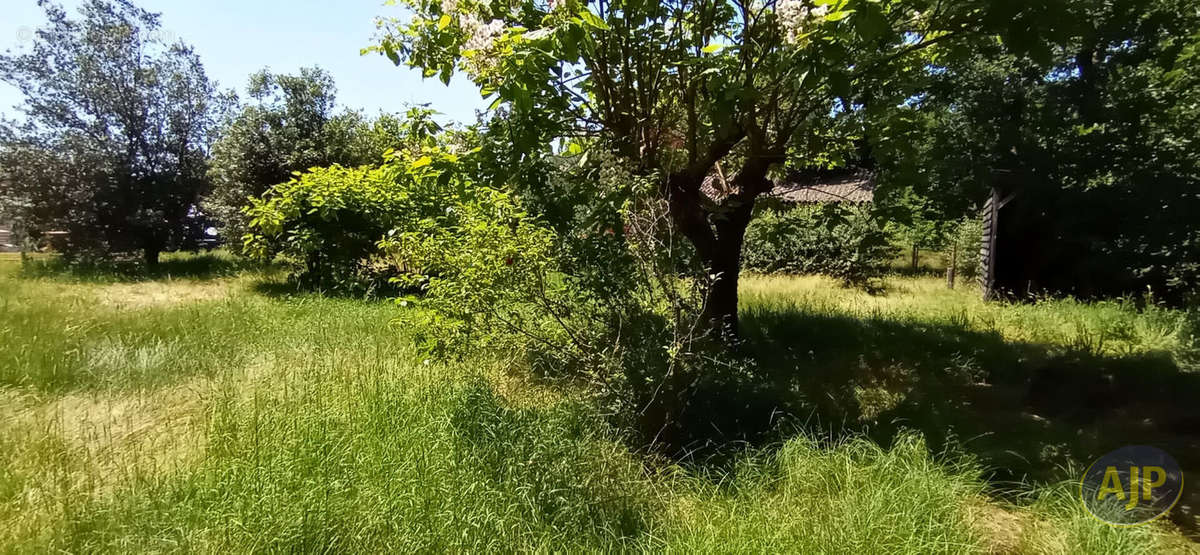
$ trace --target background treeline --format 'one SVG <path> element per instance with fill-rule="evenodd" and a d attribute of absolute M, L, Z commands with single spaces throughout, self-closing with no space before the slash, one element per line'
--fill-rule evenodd
<path fill-rule="evenodd" d="M 897 253 L 888 245 L 917 250 L 944 250 L 957 243 L 968 275 L 974 266 L 974 249 L 963 236 L 963 222 L 972 223 L 990 187 L 1000 185 L 1021 193 L 1009 226 L 1025 230 L 1029 264 L 1058 264 L 1050 289 L 1081 294 L 1122 294 L 1151 288 L 1179 301 L 1196 288 L 1200 273 L 1200 226 L 1192 215 L 1199 206 L 1200 163 L 1194 153 L 1200 113 L 1195 76 L 1200 57 L 1187 6 L 1174 0 L 1105 3 L 1083 8 L 1092 23 L 1068 43 L 1047 46 L 1036 58 L 1000 42 L 978 43 L 971 52 L 923 68 L 923 86 L 902 105 L 879 107 L 871 102 L 885 93 L 866 89 L 816 126 L 826 135 L 818 157 L 802 145 L 792 153 L 788 168 L 815 170 L 853 166 L 878 172 L 880 183 L 874 206 L 848 209 L 829 206 L 765 212 L 749 226 L 742 261 L 748 269 L 764 272 L 820 272 L 860 285 L 880 275 Z M 328 73 L 312 67 L 290 76 L 264 70 L 251 76 L 242 98 L 208 80 L 198 56 L 185 44 L 160 41 L 158 16 L 123 2 L 85 2 L 78 19 L 51 5 L 46 8 L 49 21 L 28 53 L 0 56 L 0 77 L 25 93 L 24 119 L 0 125 L 0 214 L 13 221 L 18 235 L 55 248 L 72 260 L 139 256 L 152 265 L 160 252 L 222 242 L 237 253 L 251 234 L 250 200 L 312 168 L 379 166 L 386 152 L 417 151 L 438 141 L 481 152 L 471 164 L 477 181 L 516 192 L 531 211 L 549 219 L 595 210 L 579 203 L 616 201 L 541 190 L 562 168 L 531 155 L 502 111 L 492 120 L 439 140 L 441 129 L 426 110 L 375 116 L 336 108 L 336 87 Z M 362 249 L 338 250 L 326 259 L 349 258 L 368 266 Z M 545 144 L 532 147 L 554 155 Z"/>
<path fill-rule="evenodd" d="M 1195 77 L 1200 66 L 1200 40 L 1195 3 L 1175 0 L 1127 1 L 1078 4 L 1079 28 L 1072 39 L 1034 56 L 1020 56 L 1002 43 L 983 44 L 964 59 L 932 66 L 926 89 L 886 117 L 892 134 L 880 138 L 890 146 L 876 150 L 885 180 L 914 218 L 946 223 L 980 205 L 993 184 L 1017 196 L 1006 211 L 1009 252 L 1019 251 L 1019 258 L 1005 265 L 1033 267 L 1046 290 L 1088 296 L 1119 295 L 1152 289 L 1180 303 L 1197 290 L 1200 222 L 1194 216 L 1200 204 L 1200 156 L 1196 156 L 1200 125 L 1200 88 Z"/>
<path fill-rule="evenodd" d="M 252 198 L 312 167 L 378 165 L 385 151 L 402 147 L 407 136 L 438 130 L 424 112 L 370 116 L 355 110 L 336 111 L 336 88 L 330 74 L 318 68 L 302 68 L 297 75 L 277 74 L 266 69 L 251 75 L 243 97 L 208 79 L 199 57 L 185 42 L 164 43 L 158 16 L 124 1 L 84 2 L 76 18 L 52 3 L 45 6 L 48 22 L 27 52 L 0 56 L 0 79 L 17 86 L 26 97 L 21 120 L 0 122 L 0 217 L 12 222 L 17 239 L 35 248 L 48 245 L 76 263 L 137 257 L 155 265 L 161 252 L 215 245 L 218 241 L 238 252 L 247 229 L 242 210 Z M 423 125 L 423 131 L 405 127 Z"/>

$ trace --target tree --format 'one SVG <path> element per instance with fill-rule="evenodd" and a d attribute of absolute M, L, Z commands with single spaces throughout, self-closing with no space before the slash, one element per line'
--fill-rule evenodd
<path fill-rule="evenodd" d="M 290 180 L 295 172 L 332 165 L 355 166 L 381 163 L 385 150 L 402 148 L 404 120 L 384 113 L 373 120 L 356 111 L 348 110 L 336 114 L 336 88 L 332 77 L 324 70 L 314 67 L 301 69 L 298 75 L 276 74 L 264 69 L 250 76 L 247 91 L 251 101 L 225 123 L 220 138 L 214 146 L 210 176 L 214 184 L 213 192 L 205 201 L 205 209 L 216 218 L 222 234 L 236 250 L 246 232 L 248 218 L 243 212 L 250 198 L 260 196 L 271 187 Z M 408 115 L 430 124 L 432 112 L 416 109 Z"/>
<path fill-rule="evenodd" d="M 299 75 L 276 75 L 265 69 L 250 76 L 247 92 L 252 101 L 223 125 L 219 140 L 214 144 L 212 162 L 209 174 L 214 186 L 204 205 L 206 211 L 215 217 L 222 233 L 235 248 L 245 230 L 245 218 L 240 212 L 249 197 L 260 195 L 271 186 L 289 180 L 293 172 L 330 164 L 326 127 L 333 115 L 336 91 L 331 75 L 318 68 L 302 68 Z"/>
<path fill-rule="evenodd" d="M 672 226 L 689 241 L 713 278 L 704 305 L 707 319 L 726 334 L 736 334 L 740 250 L 756 199 L 771 188 L 770 174 L 796 153 L 816 143 L 829 118 L 862 110 L 895 107 L 910 93 L 898 85 L 911 74 L 922 72 L 933 57 L 961 55 L 964 41 L 982 29 L 992 29 L 1032 49 L 1045 47 L 1042 24 L 1063 20 L 1050 15 L 1056 3 L 970 0 L 952 2 L 917 0 L 785 0 L 756 3 L 703 0 L 579 2 L 575 0 L 500 2 L 407 0 L 413 19 L 382 21 L 386 33 L 376 49 L 397 63 L 407 63 L 447 82 L 454 71 L 465 71 L 498 106 L 507 104 L 520 128 L 513 135 L 518 150 L 534 151 L 556 139 L 593 138 L 595 144 L 630 161 L 637 175 L 654 177 L 658 195 L 669 203 Z M 701 192 L 701 184 L 719 163 L 729 177 L 729 192 L 716 202 Z"/>
<path fill-rule="evenodd" d="M 994 170 L 1007 170 L 1020 190 L 1018 201 L 1008 207 L 1011 222 L 1029 206 L 1026 226 L 1035 237 L 1027 265 L 1039 259 L 1047 266 L 1038 287 L 1084 295 L 1139 293 L 1149 288 L 1180 300 L 1200 285 L 1200 228 L 1193 214 L 1200 208 L 1200 164 L 1194 152 L 1200 117 L 1194 76 L 1200 14 L 1179 0 L 1122 0 L 1078 5 L 1079 30 L 1050 52 L 1047 64 L 1024 59 L 1002 44 L 986 45 L 971 56 L 941 62 L 924 94 L 913 100 L 903 117 L 912 124 L 892 139 L 899 146 L 883 164 L 893 179 L 906 182 L 945 219 L 957 218 L 968 206 L 983 204 Z"/>
<path fill-rule="evenodd" d="M 124 0 L 89 0 L 79 8 L 80 19 L 71 19 L 60 6 L 40 1 L 49 24 L 38 31 L 29 53 L 0 55 L 0 78 L 18 88 L 25 96 L 23 123 L 5 122 L 0 133 L 0 209 L 13 215 L 30 235 L 57 229 L 70 233 L 59 246 L 69 255 L 107 255 L 140 251 L 148 264 L 155 264 L 161 251 L 187 244 L 203 230 L 194 207 L 207 188 L 207 153 L 220 100 L 197 55 L 185 43 L 166 44 L 158 34 L 159 17 Z"/>

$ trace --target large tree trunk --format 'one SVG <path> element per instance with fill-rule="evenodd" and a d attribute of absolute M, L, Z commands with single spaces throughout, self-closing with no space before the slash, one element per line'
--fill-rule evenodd
<path fill-rule="evenodd" d="M 161 251 L 158 247 L 148 246 L 143 248 L 143 256 L 145 264 L 150 268 L 157 267 L 160 261 L 160 255 Z"/>
<path fill-rule="evenodd" d="M 705 298 L 704 317 L 711 324 L 712 330 L 724 338 L 733 339 L 738 336 L 738 290 L 740 267 L 740 248 L 735 250 L 731 249 L 720 253 L 717 259 L 710 261 L 707 265 L 715 277 L 710 285 Z"/>
<path fill-rule="evenodd" d="M 741 255 L 746 230 L 751 219 L 753 208 L 753 200 L 732 205 L 714 224 L 716 234 L 711 256 L 705 261 L 711 274 L 715 277 L 708 290 L 705 303 L 705 317 L 724 339 L 737 339 L 739 331 L 738 308 L 738 295 Z"/>
<path fill-rule="evenodd" d="M 740 192 L 725 199 L 720 209 L 710 216 L 704 208 L 698 180 L 690 176 L 672 176 L 668 198 L 672 220 L 675 226 L 692 244 L 713 280 L 706 291 L 703 315 L 714 335 L 730 342 L 738 338 L 738 290 L 741 254 L 745 233 L 753 213 L 754 202 L 762 186 L 762 175 L 739 182 Z"/>
<path fill-rule="evenodd" d="M 154 237 L 145 237 L 142 241 L 142 250 L 143 260 L 147 267 L 153 268 L 158 266 L 160 259 L 160 254 L 165 246 L 164 241 Z"/>

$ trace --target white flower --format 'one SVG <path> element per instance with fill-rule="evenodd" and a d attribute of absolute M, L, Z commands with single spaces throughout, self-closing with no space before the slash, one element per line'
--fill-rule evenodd
<path fill-rule="evenodd" d="M 829 5 L 810 7 L 807 0 L 779 0 L 776 6 L 776 11 L 781 28 L 785 31 L 787 43 L 795 45 L 800 42 L 802 36 L 808 32 L 815 20 L 823 19 L 829 12 Z"/>
<path fill-rule="evenodd" d="M 441 9 L 443 14 L 453 14 L 457 8 L 458 0 L 441 0 Z"/>
<path fill-rule="evenodd" d="M 502 35 L 506 27 L 503 21 L 493 19 L 485 24 L 477 15 L 469 13 L 461 17 L 461 27 L 469 36 L 461 49 L 465 52 L 471 52 L 467 57 L 468 73 L 476 75 L 482 74 L 495 65 L 496 57 L 492 51 L 496 40 Z"/>
<path fill-rule="evenodd" d="M 495 19 L 485 24 L 475 14 L 468 14 L 462 17 L 462 29 L 471 35 L 464 45 L 463 49 L 480 52 L 490 49 L 498 37 L 503 33 L 505 26 L 503 22 Z"/>

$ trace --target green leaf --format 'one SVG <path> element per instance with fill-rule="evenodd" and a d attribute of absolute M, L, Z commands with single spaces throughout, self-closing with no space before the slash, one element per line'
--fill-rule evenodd
<path fill-rule="evenodd" d="M 831 13 L 825 16 L 823 20 L 832 22 L 841 20 L 853 14 L 855 10 L 845 10 Z"/>
<path fill-rule="evenodd" d="M 447 14 L 443 14 L 437 22 L 437 26 L 438 30 L 443 30 L 449 25 L 451 21 L 451 17 Z"/>
<path fill-rule="evenodd" d="M 588 25 L 597 29 L 604 30 L 609 30 L 610 28 L 602 19 L 588 9 L 584 9 L 579 14 L 582 21 Z"/>
<path fill-rule="evenodd" d="M 722 45 L 713 43 L 706 46 L 701 49 L 703 53 L 711 54 L 720 51 L 725 47 Z"/>
<path fill-rule="evenodd" d="M 422 156 L 422 157 L 414 161 L 410 165 L 410 169 L 418 169 L 429 165 L 433 162 L 430 156 Z"/>

